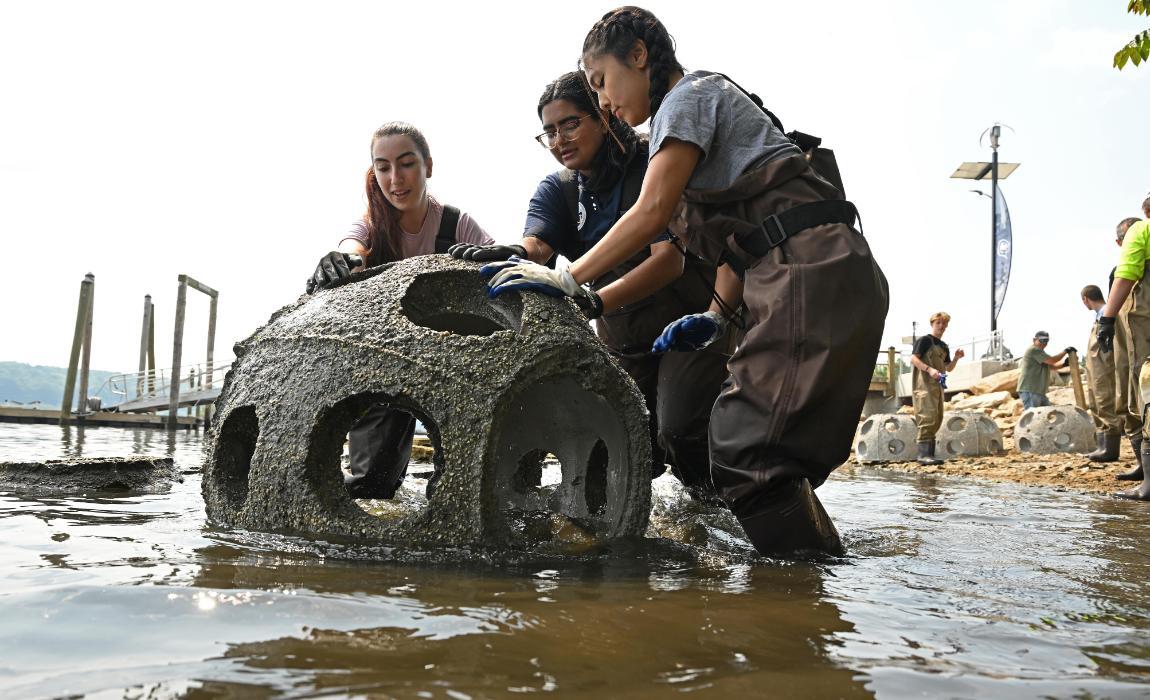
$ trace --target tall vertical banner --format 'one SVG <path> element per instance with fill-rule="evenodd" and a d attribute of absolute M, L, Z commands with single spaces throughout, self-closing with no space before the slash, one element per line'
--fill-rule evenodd
<path fill-rule="evenodd" d="M 1009 212 L 1002 190 L 997 188 L 997 203 L 995 237 L 994 301 L 993 315 L 996 321 L 1003 305 L 1009 281 L 1012 255 L 1012 230 Z"/>

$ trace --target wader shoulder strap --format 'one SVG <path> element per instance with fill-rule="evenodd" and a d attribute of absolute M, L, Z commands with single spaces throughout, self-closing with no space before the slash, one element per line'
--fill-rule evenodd
<path fill-rule="evenodd" d="M 744 251 L 757 258 L 765 256 L 770 250 L 781 244 L 790 237 L 806 229 L 825 224 L 840 223 L 852 226 L 859 214 L 853 203 L 846 200 L 823 200 L 797 206 L 767 218 L 755 229 L 735 236 L 735 240 Z"/>
<path fill-rule="evenodd" d="M 461 213 L 459 209 L 450 205 L 443 205 L 443 212 L 439 228 L 437 234 L 435 248 L 436 253 L 446 253 L 450 247 L 456 243 L 456 233 Z"/>

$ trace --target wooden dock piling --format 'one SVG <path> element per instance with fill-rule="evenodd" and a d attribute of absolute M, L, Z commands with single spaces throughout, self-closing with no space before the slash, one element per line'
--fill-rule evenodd
<path fill-rule="evenodd" d="M 83 352 L 83 375 L 81 381 L 81 400 L 80 413 L 87 412 L 87 393 L 92 327 L 92 319 L 94 292 L 94 273 L 87 273 L 81 284 L 78 303 L 73 342 L 59 416 L 60 424 L 70 421 L 78 366 Z"/>

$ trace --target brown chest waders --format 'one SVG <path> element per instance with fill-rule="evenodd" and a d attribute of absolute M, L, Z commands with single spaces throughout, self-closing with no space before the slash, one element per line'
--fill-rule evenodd
<path fill-rule="evenodd" d="M 726 336 L 700 352 L 672 352 L 657 356 L 650 352 L 653 343 L 667 325 L 685 315 L 705 312 L 710 306 L 715 277 L 715 266 L 687 256 L 682 275 L 672 283 L 648 297 L 606 313 L 595 322 L 597 334 L 642 391 L 649 412 L 653 461 L 652 478 L 661 475 L 669 464 L 673 473 L 694 497 L 713 497 L 714 491 L 710 478 L 707 433 L 712 407 L 727 376 L 727 361 L 739 337 L 738 330 L 731 325 Z M 645 248 L 630 259 L 592 282 L 591 287 L 598 291 L 632 271 L 650 256 L 649 248 Z M 638 198 L 645 168 L 633 168 L 625 174 L 621 195 L 620 213 L 630 208 Z M 578 189 L 570 171 L 564 171 L 560 177 L 570 215 L 577 221 Z"/>
<path fill-rule="evenodd" d="M 1112 462 L 1117 460 L 1119 455 L 1122 425 L 1115 401 L 1115 352 L 1103 352 L 1097 339 L 1098 323 L 1092 325 L 1085 358 L 1086 373 L 1089 390 L 1089 405 L 1093 413 L 1096 425 L 1096 449 L 1087 455 L 1088 459 L 1097 462 Z"/>
<path fill-rule="evenodd" d="M 715 404 L 710 426 L 711 469 L 715 485 L 760 552 L 801 547 L 805 544 L 778 540 L 793 526 L 810 534 L 809 544 L 829 534 L 822 525 L 830 522 L 815 498 L 794 485 L 819 486 L 831 471 L 847 459 L 874 368 L 888 305 L 888 285 L 862 234 L 842 219 L 855 214 L 838 190 L 814 172 L 803 155 L 780 159 L 742 175 L 726 190 L 687 190 L 678 224 L 687 229 L 692 249 L 710 260 L 734 262 L 744 268 L 744 303 L 748 311 L 745 338 L 729 361 L 730 374 Z M 804 214 L 788 216 L 790 212 L 814 203 Z M 809 515 L 792 521 L 800 509 Z M 794 504 L 780 511 L 776 503 Z"/>
<path fill-rule="evenodd" d="M 917 442 L 922 443 L 929 442 L 932 446 L 936 434 L 942 423 L 944 394 L 940 383 L 925 372 L 915 368 L 913 372 L 913 383 L 912 396 L 917 432 Z M 946 361 L 946 352 L 942 346 L 935 344 L 927 351 L 926 356 L 918 358 L 928 366 L 941 372 L 945 371 Z"/>

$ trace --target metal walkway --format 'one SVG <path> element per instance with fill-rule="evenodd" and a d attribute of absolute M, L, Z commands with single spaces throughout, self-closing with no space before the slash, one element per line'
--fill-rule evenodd
<path fill-rule="evenodd" d="M 108 378 L 97 394 L 105 389 L 112 394 L 124 397 L 121 401 L 113 405 L 100 407 L 102 410 L 123 413 L 151 413 L 169 410 L 171 403 L 171 391 L 170 372 L 159 369 L 146 372 L 114 375 Z M 228 364 L 209 366 L 202 364 L 180 367 L 179 371 L 177 407 L 211 405 L 219 397 L 223 384 L 223 378 L 232 365 Z"/>

